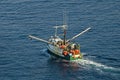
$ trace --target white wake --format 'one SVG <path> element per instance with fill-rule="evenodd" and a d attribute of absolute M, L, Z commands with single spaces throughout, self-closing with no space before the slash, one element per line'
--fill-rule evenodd
<path fill-rule="evenodd" d="M 81 66 L 86 67 L 84 68 L 92 69 L 90 68 L 99 70 L 104 69 L 115 70 L 119 70 L 120 72 L 120 69 L 118 68 L 116 68 L 104 65 L 100 63 L 95 62 L 90 60 L 84 59 L 80 60 L 75 60 L 71 62 L 74 62 L 80 65 Z"/>

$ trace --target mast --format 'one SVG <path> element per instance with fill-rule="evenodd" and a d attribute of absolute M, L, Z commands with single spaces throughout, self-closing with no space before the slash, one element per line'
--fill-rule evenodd
<path fill-rule="evenodd" d="M 63 13 L 63 22 L 64 26 L 63 24 L 64 34 L 64 46 L 66 43 L 66 32 L 67 24 L 66 20 L 67 22 L 66 15 L 66 9 Z"/>
<path fill-rule="evenodd" d="M 66 25 L 64 25 L 64 46 L 66 43 Z"/>

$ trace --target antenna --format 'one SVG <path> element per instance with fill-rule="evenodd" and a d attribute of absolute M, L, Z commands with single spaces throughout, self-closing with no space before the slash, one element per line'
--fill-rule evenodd
<path fill-rule="evenodd" d="M 57 27 L 55 27 L 55 38 L 57 35 Z"/>
<path fill-rule="evenodd" d="M 57 34 L 57 29 L 61 26 L 56 26 L 52 27 L 55 28 L 55 35 L 54 35 L 56 38 Z"/>
<path fill-rule="evenodd" d="M 66 15 L 67 13 L 66 12 L 66 8 L 63 12 L 63 25 L 67 25 L 67 19 Z"/>

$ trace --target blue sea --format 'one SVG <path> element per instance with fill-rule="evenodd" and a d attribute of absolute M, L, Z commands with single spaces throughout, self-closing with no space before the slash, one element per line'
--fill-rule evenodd
<path fill-rule="evenodd" d="M 0 80 L 120 80 L 120 0 L 0 0 Z M 86 29 L 86 28 L 90 27 L 92 29 L 72 41 L 77 42 L 81 45 L 81 51 L 84 57 L 82 61 L 78 60 L 70 62 L 66 62 L 58 60 L 54 60 L 50 58 L 50 56 L 47 51 L 46 44 L 35 40 L 30 40 L 27 35 L 33 35 L 41 38 L 47 40 L 54 34 L 54 30 L 53 26 L 62 25 L 64 21 L 63 15 L 64 11 L 66 15 L 66 22 L 68 26 L 67 33 L 67 38 L 69 39 Z"/>

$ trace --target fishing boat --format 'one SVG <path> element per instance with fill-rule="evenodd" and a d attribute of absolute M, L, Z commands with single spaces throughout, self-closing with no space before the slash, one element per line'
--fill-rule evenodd
<path fill-rule="evenodd" d="M 78 34 L 74 36 L 70 39 L 66 39 L 66 35 L 67 25 L 64 25 L 60 26 L 55 26 L 54 29 L 55 27 L 55 32 L 54 36 L 52 36 L 47 40 L 42 39 L 31 35 L 29 35 L 30 38 L 43 42 L 47 44 L 47 48 L 48 52 L 50 55 L 52 57 L 60 59 L 69 60 L 69 61 L 74 60 L 82 59 L 83 58 L 82 54 L 80 50 L 80 44 L 73 42 L 74 38 L 75 39 L 84 33 L 91 29 L 90 27 L 86 29 Z M 62 28 L 63 32 L 63 37 L 61 38 L 58 33 L 58 29 L 61 30 L 58 28 Z"/>

